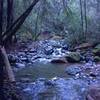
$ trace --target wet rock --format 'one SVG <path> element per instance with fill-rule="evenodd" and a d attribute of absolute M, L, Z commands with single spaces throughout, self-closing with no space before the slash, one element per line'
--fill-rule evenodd
<path fill-rule="evenodd" d="M 25 64 L 21 63 L 16 63 L 15 67 L 16 65 L 16 68 L 25 68 Z"/>
<path fill-rule="evenodd" d="M 64 40 L 62 44 L 62 49 L 64 50 L 68 50 L 69 49 L 69 45 L 67 44 L 65 40 Z"/>
<path fill-rule="evenodd" d="M 22 51 L 26 53 L 25 54 L 29 52 L 28 48 L 27 48 L 24 50 Z"/>
<path fill-rule="evenodd" d="M 89 87 L 88 95 L 87 96 L 87 100 L 100 100 L 100 85 L 94 85 L 93 87 L 93 85 Z"/>
<path fill-rule="evenodd" d="M 81 72 L 82 71 L 81 68 L 73 65 L 66 68 L 66 73 L 70 75 L 75 75 Z"/>
<path fill-rule="evenodd" d="M 90 76 L 96 78 L 97 74 L 96 76 L 96 73 L 90 73 Z"/>
<path fill-rule="evenodd" d="M 45 54 L 47 55 L 51 55 L 54 51 L 52 47 L 50 46 L 48 46 L 48 47 L 44 49 Z"/>
<path fill-rule="evenodd" d="M 25 56 L 25 52 L 21 51 L 20 52 L 19 51 L 17 55 L 20 56 Z"/>
<path fill-rule="evenodd" d="M 30 92 L 31 90 L 31 88 L 26 88 L 22 91 L 26 92 Z"/>
<path fill-rule="evenodd" d="M 51 63 L 55 63 L 56 65 L 56 63 L 60 64 L 64 64 L 67 63 L 66 59 L 62 58 L 54 58 L 56 59 L 52 59 L 51 62 Z"/>
<path fill-rule="evenodd" d="M 63 47 L 62 45 L 62 49 L 67 50 L 68 50 L 68 46 L 66 45 L 64 45 Z"/>
<path fill-rule="evenodd" d="M 9 54 L 11 55 L 8 55 L 9 62 L 12 64 L 13 64 L 17 62 L 17 58 L 13 55 Z"/>
<path fill-rule="evenodd" d="M 64 45 L 64 47 L 68 45 L 64 43 L 64 40 L 50 40 L 50 43 L 52 47 L 57 48 L 62 48 Z"/>
<path fill-rule="evenodd" d="M 62 56 L 63 52 L 62 54 L 62 49 L 60 48 L 56 48 L 54 51 L 53 56 L 57 57 L 58 56 Z"/>
<path fill-rule="evenodd" d="M 86 63 L 87 62 L 92 61 L 93 62 L 94 61 L 93 54 L 91 50 L 88 51 L 84 54 L 85 58 Z"/>
<path fill-rule="evenodd" d="M 36 60 L 35 61 L 36 62 L 40 62 L 46 64 L 50 62 L 51 60 L 52 59 L 48 59 L 43 57 L 44 58 L 40 58 Z M 33 62 L 34 62 L 34 61 L 33 61 Z"/>
<path fill-rule="evenodd" d="M 31 53 L 35 53 L 36 51 L 36 49 L 34 48 L 32 48 L 28 51 Z"/>
<path fill-rule="evenodd" d="M 20 82 L 24 83 L 28 83 L 31 82 L 31 79 L 30 79 L 26 77 L 23 78 L 22 79 L 21 77 Z"/>
<path fill-rule="evenodd" d="M 46 78 L 38 78 L 37 81 L 46 81 Z"/>
<path fill-rule="evenodd" d="M 81 58 L 81 55 L 77 52 L 69 52 L 71 53 L 67 54 L 66 58 L 68 62 L 72 63 L 79 62 L 80 62 Z"/>
<path fill-rule="evenodd" d="M 33 55 L 32 60 L 35 60 L 43 57 L 37 55 L 35 56 L 34 57 Z"/>
<path fill-rule="evenodd" d="M 100 44 L 99 44 L 93 49 L 93 53 L 98 56 L 100 56 Z"/>
<path fill-rule="evenodd" d="M 54 82 L 49 80 L 47 81 L 45 81 L 45 85 L 48 86 L 54 86 Z"/>
<path fill-rule="evenodd" d="M 94 60 L 93 56 L 87 56 L 86 58 L 85 56 L 85 61 L 86 63 L 90 62 L 94 62 Z"/>
<path fill-rule="evenodd" d="M 51 56 L 56 55 L 61 55 L 62 54 L 62 50 L 67 50 L 68 49 L 68 45 L 63 41 L 65 40 L 41 40 L 43 41 L 39 41 L 37 44 L 36 52 L 34 52 L 38 54 L 41 55 Z M 34 51 L 34 49 L 32 50 Z"/>
<path fill-rule="evenodd" d="M 24 57 L 21 57 L 20 60 L 23 61 L 28 62 L 28 58 Z"/>

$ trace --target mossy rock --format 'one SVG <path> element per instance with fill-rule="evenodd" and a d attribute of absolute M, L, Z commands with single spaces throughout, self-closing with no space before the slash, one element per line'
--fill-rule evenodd
<path fill-rule="evenodd" d="M 93 53 L 98 56 L 100 57 L 100 44 L 99 44 L 93 49 Z"/>
<path fill-rule="evenodd" d="M 100 57 L 99 56 L 95 56 L 94 59 L 95 62 L 100 62 Z"/>
<path fill-rule="evenodd" d="M 80 54 L 77 52 L 70 52 L 66 57 L 67 61 L 71 63 L 80 62 L 81 58 Z"/>

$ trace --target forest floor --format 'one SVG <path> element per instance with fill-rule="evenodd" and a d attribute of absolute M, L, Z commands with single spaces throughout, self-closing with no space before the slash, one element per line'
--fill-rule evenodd
<path fill-rule="evenodd" d="M 69 44 L 66 43 L 64 39 L 57 40 L 53 39 L 48 39 L 50 40 L 43 40 L 35 42 L 30 41 L 26 43 L 22 42 L 18 43 L 17 45 L 12 51 L 8 53 L 9 60 L 13 68 L 16 78 L 18 87 L 22 90 L 25 96 L 24 100 L 86 100 L 87 97 L 87 100 L 100 100 L 100 44 L 94 45 L 88 43 L 84 43 L 72 49 L 70 49 Z M 15 49 L 17 46 L 17 50 Z"/>

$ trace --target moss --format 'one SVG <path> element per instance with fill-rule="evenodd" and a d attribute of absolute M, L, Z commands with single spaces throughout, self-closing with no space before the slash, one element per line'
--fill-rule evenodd
<path fill-rule="evenodd" d="M 99 56 L 95 56 L 94 59 L 95 62 L 99 62 L 100 61 L 100 57 Z"/>
<path fill-rule="evenodd" d="M 81 59 L 80 54 L 76 52 L 72 52 L 66 56 L 66 58 L 68 62 L 73 62 L 71 63 L 75 62 L 79 62 Z"/>
<path fill-rule="evenodd" d="M 100 57 L 100 44 L 99 44 L 93 49 L 93 53 L 98 56 Z"/>

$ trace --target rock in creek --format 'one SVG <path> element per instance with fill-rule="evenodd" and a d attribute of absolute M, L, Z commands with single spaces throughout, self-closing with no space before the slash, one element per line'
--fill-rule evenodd
<path fill-rule="evenodd" d="M 93 49 L 93 53 L 98 56 L 100 56 L 100 44 L 99 44 Z"/>
<path fill-rule="evenodd" d="M 16 68 L 21 68 L 19 69 L 24 68 L 25 68 L 25 64 L 21 63 L 16 63 L 15 67 L 16 65 Z"/>
<path fill-rule="evenodd" d="M 51 55 L 54 51 L 54 49 L 50 46 L 49 46 L 44 49 L 44 53 L 47 55 Z"/>
<path fill-rule="evenodd" d="M 11 64 L 15 64 L 17 61 L 18 60 L 17 57 L 11 54 L 9 54 L 8 57 L 9 61 Z"/>
<path fill-rule="evenodd" d="M 67 54 L 66 57 L 67 61 L 71 63 L 80 62 L 81 58 L 81 55 L 77 52 L 71 52 Z"/>
<path fill-rule="evenodd" d="M 100 62 L 100 57 L 99 56 L 95 56 L 94 59 L 95 62 Z"/>
<path fill-rule="evenodd" d="M 66 73 L 70 75 L 75 75 L 81 72 L 82 71 L 80 67 L 77 67 L 76 65 L 72 65 L 66 68 Z"/>

